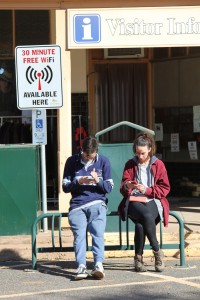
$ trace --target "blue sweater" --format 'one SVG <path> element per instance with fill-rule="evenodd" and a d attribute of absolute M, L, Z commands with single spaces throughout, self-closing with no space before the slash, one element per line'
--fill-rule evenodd
<path fill-rule="evenodd" d="M 106 193 L 110 193 L 113 187 L 113 182 L 111 174 L 111 168 L 110 161 L 105 156 L 101 155 L 97 155 L 94 162 L 87 167 L 86 165 L 82 163 L 81 154 L 75 154 L 67 159 L 64 170 L 62 186 L 64 193 L 71 193 L 72 197 L 70 201 L 70 206 L 69 210 L 79 207 L 93 201 L 97 200 L 101 200 L 107 203 Z M 83 176 L 91 177 L 91 172 L 94 168 L 99 178 L 99 182 L 86 185 L 87 184 L 79 184 L 78 179 Z"/>

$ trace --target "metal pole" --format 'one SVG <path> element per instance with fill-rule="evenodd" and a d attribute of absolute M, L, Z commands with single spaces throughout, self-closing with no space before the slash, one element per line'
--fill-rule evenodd
<path fill-rule="evenodd" d="M 45 149 L 45 145 L 42 144 L 41 147 L 41 170 L 42 188 L 42 207 L 43 213 L 47 213 L 47 200 L 46 183 L 46 162 Z M 43 221 L 43 228 L 44 232 L 48 230 L 48 227 L 47 218 L 44 218 Z"/>
<path fill-rule="evenodd" d="M 179 213 L 173 212 L 175 211 L 170 211 L 169 215 L 170 214 L 172 216 L 178 221 L 179 225 L 179 233 L 180 245 L 179 243 L 180 251 L 180 265 L 181 267 L 185 267 L 186 266 L 185 259 L 185 249 L 184 232 L 184 223 L 182 219 L 178 214 Z"/>

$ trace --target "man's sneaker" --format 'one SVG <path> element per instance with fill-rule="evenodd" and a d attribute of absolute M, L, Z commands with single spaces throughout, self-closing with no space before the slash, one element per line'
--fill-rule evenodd
<path fill-rule="evenodd" d="M 79 280 L 87 278 L 89 275 L 87 271 L 87 269 L 85 265 L 84 264 L 80 264 L 77 270 L 77 272 L 75 276 L 75 280 Z"/>
<path fill-rule="evenodd" d="M 92 272 L 91 271 L 91 275 L 96 279 L 100 279 L 99 280 L 105 277 L 104 269 L 102 263 L 96 263 L 96 264 Z"/>

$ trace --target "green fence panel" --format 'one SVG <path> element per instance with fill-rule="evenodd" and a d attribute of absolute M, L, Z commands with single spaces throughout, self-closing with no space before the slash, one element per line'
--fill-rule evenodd
<path fill-rule="evenodd" d="M 1 167 L 0 178 L 0 235 L 3 236 L 14 235 L 31 234 L 31 227 L 33 222 L 37 216 L 41 206 L 40 185 L 40 158 L 38 146 L 28 145 L 0 145 L 0 163 Z"/>
<path fill-rule="evenodd" d="M 132 143 L 125 143 L 101 144 L 100 142 L 99 147 L 99 153 L 106 156 L 110 161 L 112 169 L 112 175 L 114 183 L 114 187 L 111 193 L 107 195 L 109 200 L 108 205 L 108 210 L 111 211 L 117 211 L 118 206 L 122 198 L 123 198 L 119 190 L 123 172 L 124 166 L 127 160 L 133 157 Z M 116 218 L 107 218 L 107 222 L 106 229 L 107 232 L 117 232 L 119 229 L 118 219 Z M 123 224 L 123 232 L 125 229 L 125 224 Z"/>

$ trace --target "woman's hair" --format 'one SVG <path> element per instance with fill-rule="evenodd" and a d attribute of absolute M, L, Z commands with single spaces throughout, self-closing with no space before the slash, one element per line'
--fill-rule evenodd
<path fill-rule="evenodd" d="M 151 152 L 150 150 L 149 155 L 151 157 L 155 154 L 156 150 L 156 146 L 155 141 L 153 136 L 145 132 L 140 132 L 137 136 L 135 140 L 133 142 L 133 152 L 136 153 L 136 147 L 140 147 L 147 146 L 149 150 L 151 147 Z"/>
<path fill-rule="evenodd" d="M 93 152 L 98 152 L 98 144 L 99 146 L 97 139 L 90 136 L 88 137 L 87 137 L 83 140 L 82 145 L 82 151 L 88 154 L 95 153 Z"/>

